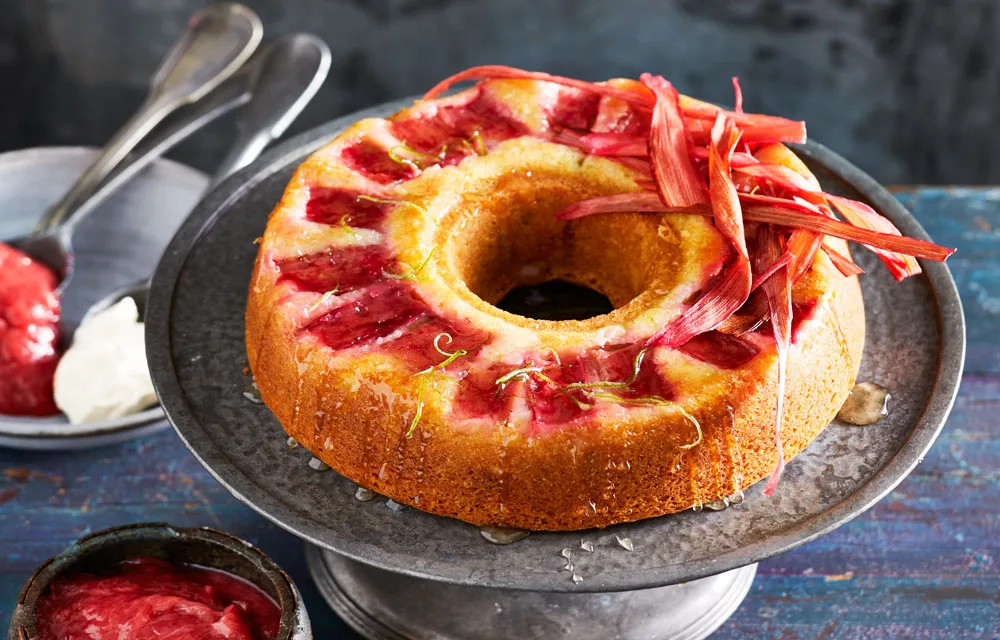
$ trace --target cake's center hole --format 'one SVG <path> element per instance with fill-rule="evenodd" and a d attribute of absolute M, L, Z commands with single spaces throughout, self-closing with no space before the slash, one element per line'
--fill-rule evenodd
<path fill-rule="evenodd" d="M 519 285 L 509 292 L 495 305 L 502 310 L 528 318 L 544 320 L 582 320 L 609 313 L 614 310 L 614 306 L 606 296 L 593 289 L 561 280 L 553 280 L 534 285 Z"/>
<path fill-rule="evenodd" d="M 622 307 L 646 291 L 663 264 L 663 242 L 658 235 L 659 217 L 640 214 L 589 217 L 567 222 L 555 219 L 555 214 L 576 201 L 615 191 L 595 177 L 570 170 L 553 174 L 536 169 L 505 174 L 466 190 L 451 215 L 439 224 L 438 241 L 441 256 L 456 279 L 461 280 L 472 294 L 489 304 L 518 315 L 539 320 L 581 320 L 603 315 Z"/>

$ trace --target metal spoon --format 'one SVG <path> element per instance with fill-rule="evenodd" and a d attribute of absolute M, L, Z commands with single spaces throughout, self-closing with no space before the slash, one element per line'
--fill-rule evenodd
<path fill-rule="evenodd" d="M 7 242 L 44 263 L 61 277 L 60 290 L 66 286 L 72 274 L 72 230 L 93 208 L 82 210 L 77 208 L 156 125 L 182 106 L 195 102 L 210 92 L 238 69 L 254 51 L 262 38 L 262 25 L 256 14 L 240 4 L 223 3 L 208 7 L 190 20 L 185 31 L 172 47 L 151 81 L 150 93 L 139 110 L 108 143 L 100 157 L 83 174 L 65 196 L 44 214 L 31 235 Z"/>
<path fill-rule="evenodd" d="M 209 189 L 213 188 L 223 179 L 248 165 L 259 156 L 268 145 L 283 134 L 315 95 L 325 80 L 331 64 L 331 53 L 326 44 L 316 36 L 302 33 L 285 36 L 276 40 L 251 61 L 251 100 L 244 108 L 238 121 L 236 138 L 227 155 L 219 165 Z"/>
<path fill-rule="evenodd" d="M 252 108 L 263 109 L 260 119 L 261 125 L 256 129 L 245 123 L 250 114 L 243 115 L 237 126 L 237 137 L 245 140 L 235 142 L 209 187 L 253 160 L 267 143 L 279 136 L 289 124 L 281 121 L 283 114 L 279 104 L 285 99 L 292 105 L 298 100 L 308 101 L 322 82 L 329 67 L 329 51 L 322 41 L 308 34 L 297 34 L 280 38 L 272 44 L 256 52 L 252 58 L 232 76 L 200 101 L 180 109 L 168 118 L 143 140 L 137 148 L 125 158 L 90 197 L 80 204 L 75 216 L 101 205 L 119 188 L 143 169 L 195 132 L 226 113 L 249 102 L 253 92 L 258 95 Z M 269 135 L 265 123 L 270 111 L 277 123 L 273 135 Z M 298 111 L 293 109 L 283 116 L 293 119 Z M 301 64 L 296 65 L 296 48 L 301 55 Z M 265 90 L 274 94 L 273 98 L 267 98 L 261 93 Z M 301 78 L 290 80 L 295 74 L 307 74 Z M 310 81 L 317 83 L 315 89 L 307 86 Z M 266 63 L 273 67 L 264 69 Z M 298 91 L 305 85 L 306 91 Z"/>
<path fill-rule="evenodd" d="M 121 187 L 157 159 L 194 133 L 221 116 L 246 103 L 251 99 L 249 63 L 203 99 L 192 105 L 184 107 L 168 118 L 143 140 L 137 148 L 126 157 L 92 194 L 79 205 L 73 215 L 84 216 L 102 204 Z"/>
<path fill-rule="evenodd" d="M 317 92 L 329 71 L 331 55 L 328 46 L 320 39 L 308 34 L 296 34 L 280 38 L 259 54 L 248 64 L 249 76 L 252 80 L 251 97 L 241 113 L 237 126 L 237 137 L 210 183 L 210 189 L 257 158 L 269 143 L 281 136 Z M 149 279 L 125 285 L 109 293 L 89 308 L 84 318 L 101 312 L 126 297 L 134 298 L 140 317 L 144 317 L 149 284 Z"/>

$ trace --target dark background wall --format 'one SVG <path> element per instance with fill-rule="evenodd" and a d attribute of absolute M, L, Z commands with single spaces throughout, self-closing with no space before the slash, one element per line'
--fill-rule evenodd
<path fill-rule="evenodd" d="M 324 38 L 333 50 L 333 69 L 322 91 L 294 128 L 299 131 L 351 110 L 391 98 L 419 93 L 447 74 L 473 64 L 500 63 L 593 79 L 658 71 L 683 91 L 712 101 L 731 102 L 730 75 L 741 77 L 747 109 L 807 119 L 811 136 L 831 146 L 887 183 L 1000 183 L 1000 48 L 1000 4 L 993 0 L 582 0 L 249 0 L 265 23 L 265 37 L 292 31 L 310 31 Z M 191 13 L 206 3 L 195 0 L 0 0 L 0 150 L 47 144 L 101 144 L 140 103 L 148 77 Z M 208 171 L 222 157 L 230 129 L 224 122 L 179 148 L 172 156 Z"/>

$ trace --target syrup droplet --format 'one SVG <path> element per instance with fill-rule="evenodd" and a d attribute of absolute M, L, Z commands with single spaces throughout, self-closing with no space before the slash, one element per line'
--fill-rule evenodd
<path fill-rule="evenodd" d="M 318 458 L 312 457 L 308 463 L 309 467 L 315 471 L 322 472 L 329 471 L 331 467 L 324 462 Z"/>
<path fill-rule="evenodd" d="M 286 441 L 286 446 L 290 449 L 294 449 L 298 447 L 299 443 L 292 437 L 288 437 Z"/>
<path fill-rule="evenodd" d="M 572 574 L 572 579 L 575 584 L 580 584 L 583 580 L 583 578 L 579 575 L 575 573 Z"/>
<path fill-rule="evenodd" d="M 245 399 L 255 404 L 262 404 L 263 402 L 260 391 L 255 381 L 252 381 L 243 388 L 242 394 Z"/>
<path fill-rule="evenodd" d="M 891 396 L 886 389 L 874 383 L 868 382 L 862 382 L 855 385 L 844 404 L 838 413 L 837 418 L 846 423 L 863 426 L 873 424 L 888 415 L 888 402 Z"/>
<path fill-rule="evenodd" d="M 407 507 L 391 499 L 388 499 L 385 504 L 388 508 L 395 512 L 403 511 Z"/>
<path fill-rule="evenodd" d="M 702 507 L 715 511 L 721 511 L 733 505 L 741 504 L 745 501 L 745 496 L 742 490 L 740 490 L 729 496 L 723 497 L 703 504 Z M 696 507 L 692 507 L 692 511 L 700 511 L 701 509 Z"/>
<path fill-rule="evenodd" d="M 616 535 L 615 537 L 618 545 L 624 549 L 631 552 L 634 551 L 634 545 L 632 540 L 628 537 L 622 537 Z"/>
<path fill-rule="evenodd" d="M 701 503 L 697 503 L 690 508 L 694 512 L 700 512 L 703 510 L 703 506 Z"/>
<path fill-rule="evenodd" d="M 572 561 L 572 548 L 566 547 L 561 550 L 560 555 L 566 559 L 566 563 L 564 567 L 564 570 L 572 572 L 574 568 Z"/>
<path fill-rule="evenodd" d="M 358 486 L 355 492 L 354 496 L 357 501 L 362 502 L 366 502 L 370 501 L 375 498 L 377 494 L 373 490 L 360 486 Z"/>
<path fill-rule="evenodd" d="M 714 511 L 721 511 L 726 509 L 730 504 L 728 498 L 724 497 L 717 500 L 711 501 L 704 504 L 704 507 Z"/>
<path fill-rule="evenodd" d="M 493 544 L 501 545 L 505 545 L 514 543 L 524 539 L 530 535 L 529 531 L 518 529 L 490 526 L 484 526 L 480 528 L 480 533 L 484 539 Z"/>
<path fill-rule="evenodd" d="M 594 551 L 594 546 L 593 542 L 589 541 L 582 540 L 580 544 L 580 548 L 585 551 L 592 552 Z"/>

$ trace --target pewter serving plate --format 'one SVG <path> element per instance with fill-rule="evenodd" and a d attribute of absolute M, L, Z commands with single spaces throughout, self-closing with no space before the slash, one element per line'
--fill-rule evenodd
<path fill-rule="evenodd" d="M 71 335 L 90 306 L 112 291 L 124 285 L 150 276 L 168 242 L 207 186 L 209 180 L 201 172 L 172 161 L 159 159 L 124 186 L 80 224 L 73 239 L 75 273 L 61 300 L 64 335 Z M 98 150 L 82 147 L 47 147 L 28 149 L 0 154 L 0 240 L 20 236 L 30 231 L 45 210 L 60 197 L 95 158 Z M 78 449 L 115 443 L 159 430 L 167 426 L 162 410 L 155 407 L 136 414 L 102 422 L 72 425 L 61 415 L 41 418 L 0 415 L 0 446 L 23 449 L 52 450 Z"/>
<path fill-rule="evenodd" d="M 147 318 L 147 350 L 154 381 L 167 415 L 187 445 L 207 469 L 236 496 L 279 525 L 321 547 L 389 571 L 458 584 L 544 591 L 609 591 L 639 589 L 679 583 L 737 568 L 789 550 L 834 529 L 872 506 L 900 483 L 921 459 L 939 433 L 954 401 L 964 360 L 964 321 L 956 287 L 945 265 L 924 262 L 925 275 L 897 284 L 872 255 L 859 250 L 867 315 L 867 343 L 859 380 L 879 383 L 893 394 L 889 417 L 862 428 L 835 422 L 789 465 L 774 498 L 764 498 L 761 483 L 747 490 L 746 502 L 723 511 L 688 512 L 600 530 L 566 533 L 537 533 L 509 547 L 487 544 L 474 526 L 407 508 L 398 510 L 381 498 L 362 503 L 354 499 L 356 485 L 333 472 L 318 473 L 307 465 L 311 455 L 301 447 L 289 449 L 283 429 L 265 406 L 247 401 L 243 313 L 258 238 L 295 167 L 311 153 L 359 118 L 390 114 L 407 103 L 399 102 L 349 115 L 289 141 L 224 183 L 199 205 L 171 243 L 155 275 Z M 819 144 L 797 147 L 829 191 L 869 202 L 899 226 L 904 234 L 926 239 L 926 233 L 895 199 L 870 178 Z M 582 539 L 595 543 L 594 552 L 574 552 L 575 571 L 584 580 L 575 585 L 559 551 L 565 547 L 578 548 Z M 615 535 L 632 539 L 632 553 L 618 546 Z"/>

